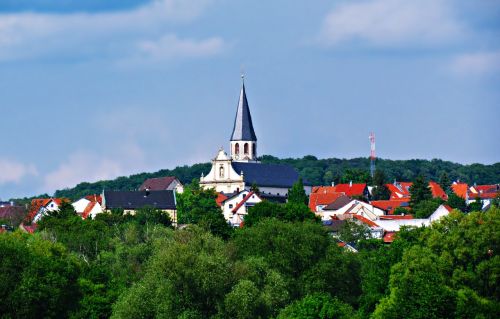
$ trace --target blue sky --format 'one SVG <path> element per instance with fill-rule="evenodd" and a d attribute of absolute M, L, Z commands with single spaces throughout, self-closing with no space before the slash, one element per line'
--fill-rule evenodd
<path fill-rule="evenodd" d="M 391 159 L 438 158 L 463 163 L 492 163 L 500 161 L 500 0 L 432 0 L 256 1 L 224 0 L 88 0 L 1 0 L 0 9 L 0 198 L 32 195 L 95 180 L 207 161 L 223 146 L 227 149 L 241 84 L 240 73 L 244 68 L 249 102 L 261 153 L 284 157 L 299 157 L 310 154 L 320 157 L 350 158 L 369 155 L 369 131 L 376 133 L 378 156 Z"/>

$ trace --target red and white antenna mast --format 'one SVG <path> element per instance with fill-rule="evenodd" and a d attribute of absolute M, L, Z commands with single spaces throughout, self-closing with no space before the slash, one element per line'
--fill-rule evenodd
<path fill-rule="evenodd" d="M 374 177 L 375 169 L 375 162 L 376 158 L 375 147 L 375 135 L 372 131 L 369 136 L 370 144 L 370 171 L 372 178 Z"/>

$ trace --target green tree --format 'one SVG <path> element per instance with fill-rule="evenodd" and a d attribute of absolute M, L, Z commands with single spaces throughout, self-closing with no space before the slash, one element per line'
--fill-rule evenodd
<path fill-rule="evenodd" d="M 323 294 L 319 293 L 319 294 L 308 295 L 283 309 L 278 315 L 277 319 L 286 319 L 288 318 L 303 319 L 354 319 L 358 317 L 351 306 L 342 302 L 337 299 L 333 298 L 327 294 Z"/>
<path fill-rule="evenodd" d="M 414 205 L 412 212 L 415 218 L 428 218 L 431 214 L 435 212 L 438 207 L 442 204 L 442 200 L 439 198 L 433 198 L 435 199 L 425 200 L 421 201 Z"/>
<path fill-rule="evenodd" d="M 441 175 L 439 180 L 439 184 L 444 191 L 448 193 L 450 193 L 451 182 L 447 173 L 445 172 L 444 171 Z"/>
<path fill-rule="evenodd" d="M 309 220 L 316 221 L 318 220 L 314 213 L 311 212 L 308 206 L 303 203 L 289 202 L 285 204 L 280 204 L 267 201 L 262 201 L 249 209 L 249 211 L 244 220 L 244 224 L 246 227 L 250 227 L 267 218 L 275 218 L 282 221 L 302 221 Z"/>
<path fill-rule="evenodd" d="M 385 175 L 383 171 L 379 169 L 376 169 L 374 174 L 373 181 L 374 187 L 372 191 L 372 200 L 388 200 L 390 197 L 390 192 L 386 185 L 386 179 Z"/>
<path fill-rule="evenodd" d="M 445 277 L 442 272 L 444 265 L 442 261 L 429 249 L 416 246 L 406 251 L 401 262 L 392 267 L 389 286 L 390 292 L 388 297 L 383 298 L 373 314 L 373 319 L 382 318 L 386 319 L 397 318 L 447 318 L 454 312 L 455 306 L 455 297 L 452 289 L 445 285 Z"/>
<path fill-rule="evenodd" d="M 465 200 L 461 197 L 457 195 L 454 193 L 450 193 L 448 196 L 447 203 L 451 208 L 461 210 L 459 211 L 465 212 L 467 207 Z"/>
<path fill-rule="evenodd" d="M 224 296 L 231 291 L 233 280 L 232 263 L 226 254 L 224 242 L 194 225 L 185 230 L 176 231 L 173 240 L 168 241 L 156 249 L 150 261 L 149 266 L 143 277 L 122 295 L 113 307 L 113 313 L 112 318 L 152 318 L 156 317 L 171 318 L 208 318 L 216 314 L 224 305 Z"/>
<path fill-rule="evenodd" d="M 422 201 L 432 199 L 432 194 L 427 182 L 422 175 L 419 175 L 413 182 L 413 183 L 409 190 L 410 192 L 411 199 L 410 200 L 410 205 L 413 209 L 416 205 Z"/>
<path fill-rule="evenodd" d="M 341 180 L 340 178 L 340 183 L 351 183 L 349 182 L 358 183 L 366 183 L 370 184 L 371 182 L 371 177 L 369 171 L 366 170 L 353 168 L 354 169 L 346 169 L 343 174 Z"/>
<path fill-rule="evenodd" d="M 483 204 L 480 198 L 478 197 L 476 197 L 474 202 L 471 202 L 468 207 L 468 210 L 471 211 L 482 211 Z"/>
<path fill-rule="evenodd" d="M 31 236 L 15 233 L 13 234 L 0 234 L 0 295 L 0 307 L 2 314 L 2 318 L 58 318 L 69 317 L 72 311 L 76 309 L 80 295 L 78 280 L 81 268 L 78 259 L 70 255 L 62 245 L 44 240 L 37 235 Z"/>
<path fill-rule="evenodd" d="M 367 226 L 363 224 L 359 224 L 355 222 L 350 220 L 346 220 L 339 230 L 339 237 L 342 241 L 350 243 L 355 243 L 361 240 L 368 239 L 371 233 Z"/>
<path fill-rule="evenodd" d="M 292 186 L 288 193 L 288 202 L 291 203 L 301 204 L 300 203 L 307 205 L 308 203 L 308 198 L 305 192 L 303 183 L 302 178 L 299 178 L 297 182 Z"/>

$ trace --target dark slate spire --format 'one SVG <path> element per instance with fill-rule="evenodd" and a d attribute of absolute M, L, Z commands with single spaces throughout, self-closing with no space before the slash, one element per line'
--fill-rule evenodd
<path fill-rule="evenodd" d="M 257 141 L 257 138 L 253 126 L 250 112 L 246 95 L 244 81 L 241 89 L 240 96 L 237 111 L 234 124 L 233 132 L 231 137 L 231 141 Z"/>

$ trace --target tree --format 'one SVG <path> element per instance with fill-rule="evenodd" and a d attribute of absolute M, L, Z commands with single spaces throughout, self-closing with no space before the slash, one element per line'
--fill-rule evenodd
<path fill-rule="evenodd" d="M 341 180 L 340 178 L 340 183 L 351 183 L 349 182 L 358 183 L 368 183 L 368 185 L 371 181 L 371 177 L 369 171 L 360 169 L 346 169 L 343 174 Z"/>
<path fill-rule="evenodd" d="M 388 200 L 390 197 L 390 192 L 386 185 L 386 178 L 384 173 L 382 170 L 376 169 L 373 177 L 374 187 L 372 191 L 372 199 L 375 200 Z"/>
<path fill-rule="evenodd" d="M 335 298 L 333 298 L 327 294 L 319 293 L 318 294 L 308 295 L 283 309 L 278 315 L 277 319 L 285 319 L 289 318 L 304 319 L 353 319 L 358 318 L 351 306 L 342 302 Z"/>
<path fill-rule="evenodd" d="M 340 239 L 345 242 L 352 243 L 356 243 L 361 240 L 366 239 L 370 237 L 370 231 L 367 226 L 363 224 L 359 224 L 353 221 L 349 220 L 345 220 L 344 224 L 341 227 L 339 231 Z"/>
<path fill-rule="evenodd" d="M 289 190 L 288 195 L 288 202 L 290 203 L 294 203 L 298 204 L 302 203 L 306 205 L 308 204 L 308 198 L 305 192 L 303 183 L 302 178 L 299 178 L 297 182 L 293 184 L 292 188 Z"/>
<path fill-rule="evenodd" d="M 251 191 L 257 194 L 260 194 L 260 190 L 257 184 L 255 182 L 253 183 L 252 184 L 250 188 L 250 192 Z"/>
<path fill-rule="evenodd" d="M 476 197 L 474 202 L 471 202 L 468 207 L 468 210 L 472 212 L 473 211 L 482 211 L 483 204 L 480 198 L 478 197 Z"/>
<path fill-rule="evenodd" d="M 452 289 L 445 284 L 445 277 L 442 272 L 444 264 L 429 248 L 415 246 L 406 251 L 401 262 L 392 267 L 389 286 L 390 292 L 389 296 L 382 299 L 380 303 L 376 308 L 372 317 L 376 319 L 381 318 L 387 319 L 398 318 L 447 318 L 454 312 L 455 306 L 455 297 Z"/>
<path fill-rule="evenodd" d="M 308 206 L 303 203 L 289 202 L 285 204 L 280 204 L 267 201 L 262 201 L 249 209 L 248 213 L 244 219 L 244 224 L 246 227 L 250 227 L 267 218 L 275 218 L 281 221 L 301 221 L 310 220 L 314 221 L 318 220 L 315 214 L 311 212 Z"/>
<path fill-rule="evenodd" d="M 0 307 L 3 318 L 58 318 L 69 317 L 72 311 L 76 309 L 80 295 L 80 290 L 78 284 L 78 279 L 80 272 L 80 264 L 78 259 L 68 253 L 62 245 L 41 239 L 38 235 L 31 236 L 15 233 L 13 234 L 0 234 L 0 295 Z"/>
<path fill-rule="evenodd" d="M 413 208 L 412 209 L 413 214 L 415 218 L 427 218 L 435 212 L 438 207 L 442 204 L 442 200 L 439 198 L 435 198 L 433 199 L 420 201 L 419 203 L 415 204 Z"/>
<path fill-rule="evenodd" d="M 443 172 L 440 177 L 439 184 L 445 192 L 449 193 L 450 187 L 451 187 L 451 183 L 448 174 L 445 172 Z"/>
<path fill-rule="evenodd" d="M 410 192 L 411 199 L 410 200 L 410 207 L 413 209 L 416 205 L 422 201 L 432 199 L 432 193 L 428 185 L 428 184 L 422 175 L 419 175 L 414 181 L 412 185 L 409 190 Z"/>
<path fill-rule="evenodd" d="M 467 207 L 465 200 L 461 197 L 457 195 L 454 193 L 450 193 L 448 196 L 447 203 L 451 208 L 461 210 L 459 211 L 465 212 Z"/>
<path fill-rule="evenodd" d="M 150 260 L 149 265 L 143 277 L 124 293 L 114 305 L 112 318 L 209 318 L 217 313 L 219 309 L 223 308 L 225 295 L 231 291 L 233 279 L 233 265 L 226 253 L 224 242 L 216 237 L 196 226 L 193 225 L 184 230 L 177 230 L 173 238 L 156 249 Z"/>

